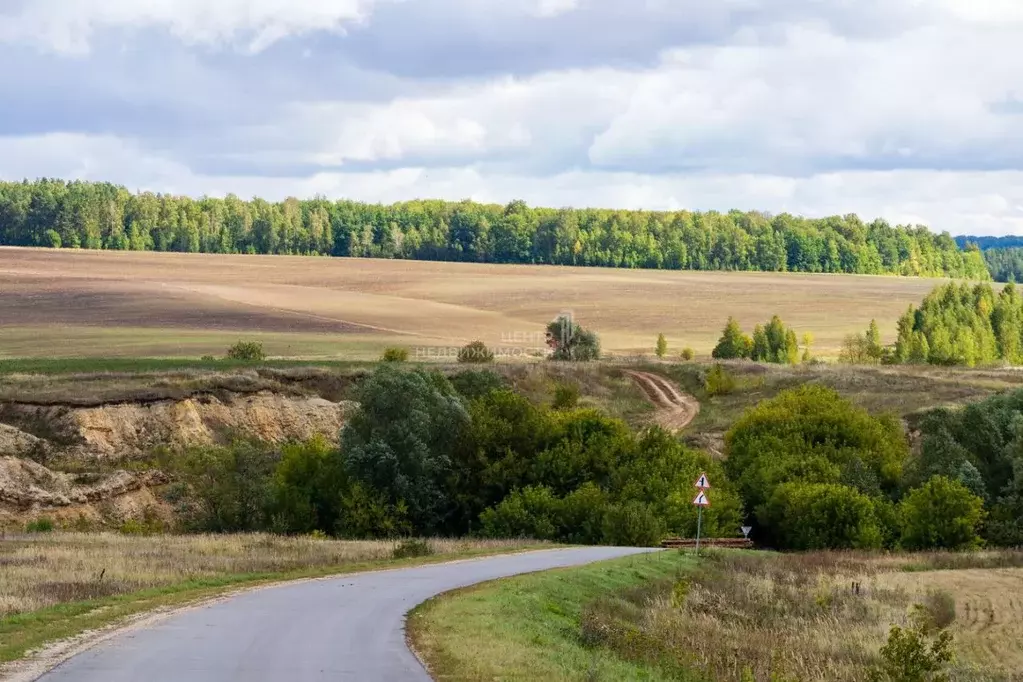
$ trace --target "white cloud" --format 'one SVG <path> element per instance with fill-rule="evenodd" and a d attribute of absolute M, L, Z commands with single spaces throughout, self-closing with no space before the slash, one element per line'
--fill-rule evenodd
<path fill-rule="evenodd" d="M 365 20 L 376 4 L 395 0 L 29 0 L 18 12 L 11 14 L 0 11 L 0 40 L 28 42 L 66 53 L 88 53 L 94 32 L 107 28 L 138 29 L 165 29 L 185 44 L 228 45 L 259 51 L 285 37 L 313 31 L 342 31 L 346 24 Z"/>

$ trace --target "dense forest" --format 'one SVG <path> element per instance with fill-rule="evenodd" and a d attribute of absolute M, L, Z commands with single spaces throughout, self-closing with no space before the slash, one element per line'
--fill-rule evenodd
<path fill-rule="evenodd" d="M 302 201 L 292 198 L 276 203 L 256 198 L 246 202 L 232 195 L 222 199 L 134 193 L 113 184 L 46 180 L 0 183 L 0 245 L 229 253 L 298 254 L 506 263 L 531 263 L 668 269 L 827 272 L 990 278 L 982 256 L 974 246 L 962 251 L 948 234 L 933 234 L 924 227 L 894 227 L 879 219 L 867 224 L 854 215 L 816 219 L 751 212 L 666 212 L 533 208 L 517 200 L 505 206 L 431 200 L 408 201 L 387 206 L 316 198 Z"/>
<path fill-rule="evenodd" d="M 1014 247 L 1006 248 L 990 248 L 983 251 L 983 255 L 993 280 L 1000 282 L 1019 282 L 1023 277 L 1023 248 Z"/>
<path fill-rule="evenodd" d="M 963 249 L 972 244 L 983 250 L 1023 247 L 1023 236 L 1017 236 L 1013 235 L 1005 236 L 970 236 L 959 236 L 955 237 L 955 242 Z"/>
<path fill-rule="evenodd" d="M 897 363 L 916 362 L 944 365 L 962 365 L 971 366 L 1001 361 L 1018 365 L 1023 359 L 1023 298 L 1014 284 L 1008 284 L 998 293 L 988 284 L 949 283 L 936 289 L 925 298 L 919 308 L 910 307 L 898 322 L 898 336 L 895 345 L 889 350 L 890 360 Z"/>

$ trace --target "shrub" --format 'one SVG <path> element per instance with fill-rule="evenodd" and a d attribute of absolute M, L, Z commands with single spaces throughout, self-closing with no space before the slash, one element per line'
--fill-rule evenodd
<path fill-rule="evenodd" d="M 227 446 L 207 446 L 192 448 L 174 460 L 174 473 L 188 486 L 189 504 L 181 505 L 182 523 L 191 530 L 214 532 L 243 532 L 267 529 L 271 497 L 271 478 L 280 454 L 265 444 L 254 441 L 237 441 Z"/>
<path fill-rule="evenodd" d="M 450 377 L 450 381 L 455 390 L 466 399 L 472 400 L 482 397 L 492 391 L 506 389 L 506 381 L 499 373 L 489 370 L 466 369 Z"/>
<path fill-rule="evenodd" d="M 26 533 L 45 533 L 52 532 L 55 527 L 54 521 L 48 517 L 41 517 L 27 523 L 25 529 Z"/>
<path fill-rule="evenodd" d="M 270 487 L 271 509 L 271 527 L 275 532 L 284 533 L 334 532 L 340 512 L 341 501 L 348 489 L 348 477 L 341 457 L 338 451 L 330 447 L 321 436 L 307 442 L 285 445 L 281 451 L 281 458 L 274 471 Z"/>
<path fill-rule="evenodd" d="M 818 484 L 796 482 L 779 485 L 768 502 L 759 509 L 757 518 L 765 534 L 774 539 L 775 544 L 781 549 L 807 550 L 830 549 L 872 549 L 881 547 L 883 536 L 876 517 L 872 500 L 851 487 L 835 484 Z"/>
<path fill-rule="evenodd" d="M 726 395 L 732 393 L 736 387 L 736 380 L 721 364 L 715 364 L 707 373 L 704 384 L 706 392 L 710 396 Z"/>
<path fill-rule="evenodd" d="M 961 482 L 937 475 L 920 487 L 909 492 L 899 505 L 902 528 L 902 544 L 907 549 L 948 549 L 955 550 L 976 548 L 980 543 L 978 530 L 984 516 L 982 499 L 973 494 Z"/>
<path fill-rule="evenodd" d="M 207 363 L 211 363 L 216 362 L 217 359 L 214 356 L 210 355 L 203 355 L 200 359 L 201 362 Z"/>
<path fill-rule="evenodd" d="M 406 539 L 397 544 L 392 551 L 392 558 L 396 560 L 429 556 L 434 553 L 432 547 L 427 541 L 420 539 Z"/>
<path fill-rule="evenodd" d="M 457 360 L 460 363 L 489 363 L 494 361 L 494 354 L 488 348 L 483 341 L 476 340 L 461 348 L 458 353 Z"/>
<path fill-rule="evenodd" d="M 869 682 L 947 682 L 949 678 L 943 671 L 954 659 L 952 635 L 946 629 L 939 632 L 934 640 L 928 643 L 926 630 L 918 626 L 907 628 L 892 625 L 887 642 L 880 651 L 881 660 L 869 674 Z"/>
<path fill-rule="evenodd" d="M 692 348 L 686 347 L 681 351 L 680 356 L 681 360 L 686 361 L 690 361 L 694 359 L 695 354 Z"/>
<path fill-rule="evenodd" d="M 570 383 L 562 382 L 557 384 L 554 391 L 553 404 L 553 409 L 571 409 L 576 407 L 580 396 L 580 391 L 577 385 Z"/>
<path fill-rule="evenodd" d="M 605 543 L 618 546 L 639 547 L 658 545 L 665 535 L 664 525 L 661 520 L 647 504 L 633 500 L 620 505 L 611 506 L 606 513 L 603 525 L 603 539 Z"/>
<path fill-rule="evenodd" d="M 256 362 L 264 361 L 266 357 L 262 344 L 258 342 L 243 342 L 239 341 L 228 349 L 227 354 L 227 358 L 233 360 Z"/>
<path fill-rule="evenodd" d="M 560 516 L 562 503 L 548 486 L 527 487 L 513 492 L 497 505 L 484 511 L 480 516 L 484 536 L 510 538 L 526 537 L 541 540 L 554 540 L 560 536 Z"/>
<path fill-rule="evenodd" d="M 389 347 L 384 350 L 381 359 L 384 362 L 406 362 L 409 356 L 409 352 L 407 348 L 393 347 Z"/>
<path fill-rule="evenodd" d="M 56 230 L 48 229 L 44 232 L 42 245 L 51 248 L 59 249 L 62 245 L 62 240 L 60 235 Z"/>

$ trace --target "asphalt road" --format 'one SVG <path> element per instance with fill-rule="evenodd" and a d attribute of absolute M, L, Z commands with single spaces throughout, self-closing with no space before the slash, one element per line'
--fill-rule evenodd
<path fill-rule="evenodd" d="M 129 630 L 75 656 L 40 678 L 41 682 L 295 682 L 353 680 L 361 682 L 423 682 L 431 679 L 405 644 L 404 615 L 420 603 L 442 592 L 497 578 L 553 568 L 576 565 L 648 551 L 639 549 L 591 547 L 540 551 L 412 568 L 371 572 L 323 580 L 301 582 L 243 593 L 233 598 L 171 616 L 146 629 Z"/>

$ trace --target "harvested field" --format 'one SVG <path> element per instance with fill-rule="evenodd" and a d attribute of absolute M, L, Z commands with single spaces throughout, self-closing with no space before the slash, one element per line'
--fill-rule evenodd
<path fill-rule="evenodd" d="M 845 334 L 860 331 L 875 317 L 886 337 L 894 336 L 896 317 L 931 290 L 939 280 L 866 276 L 656 271 L 275 256 L 237 256 L 0 248 L 0 356 L 177 356 L 222 353 L 225 346 L 242 336 L 263 341 L 274 356 L 375 358 L 384 346 L 451 347 L 479 337 L 492 346 L 522 349 L 543 346 L 544 325 L 561 311 L 571 310 L 581 324 L 600 332 L 605 350 L 625 354 L 650 352 L 658 332 L 665 332 L 673 351 L 687 345 L 708 354 L 729 314 L 749 328 L 777 313 L 798 331 L 814 333 L 816 354 L 835 355 Z"/>

